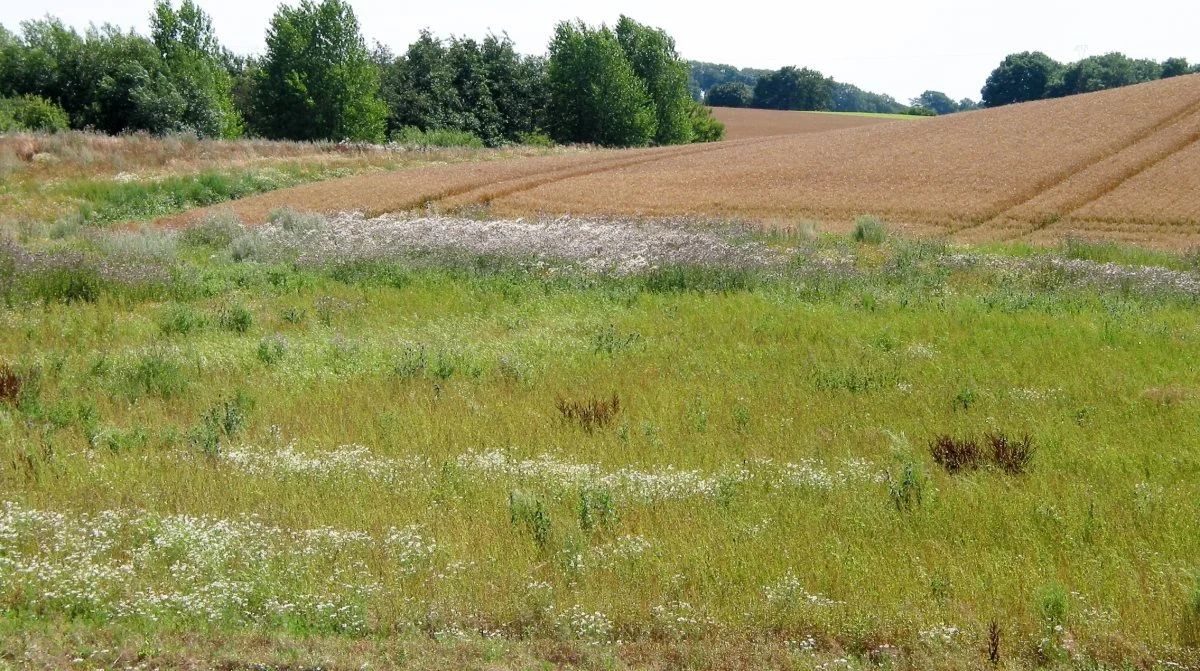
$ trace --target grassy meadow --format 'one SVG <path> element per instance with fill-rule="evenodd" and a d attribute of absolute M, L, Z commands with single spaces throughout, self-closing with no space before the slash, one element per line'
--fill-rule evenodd
<path fill-rule="evenodd" d="M 1200 286 L 1192 257 L 1074 241 L 1057 250 L 996 245 L 980 250 L 888 237 L 885 224 L 863 218 L 852 236 L 767 232 L 698 222 L 533 224 L 460 220 L 418 213 L 388 220 L 338 220 L 281 211 L 259 230 L 218 214 L 185 231 L 117 231 L 82 225 L 61 236 L 26 229 L 0 245 L 0 668 L 609 668 L 1176 669 L 1200 667 L 1200 330 L 1196 317 Z M 468 231 L 438 242 L 438 230 Z M 597 232 L 575 244 L 571 230 Z"/>

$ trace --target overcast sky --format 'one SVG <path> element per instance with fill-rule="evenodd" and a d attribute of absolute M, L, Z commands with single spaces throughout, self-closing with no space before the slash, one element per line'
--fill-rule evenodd
<path fill-rule="evenodd" d="M 1159 60 L 1176 55 L 1200 61 L 1200 3 L 1193 0 L 1159 0 L 1148 3 L 1108 0 L 869 0 L 805 2 L 746 0 L 710 4 L 673 0 L 532 0 L 528 2 L 352 0 L 369 46 L 375 39 L 401 53 L 423 27 L 443 36 L 451 34 L 480 38 L 490 31 L 507 31 L 523 53 L 543 53 L 557 20 L 580 18 L 590 23 L 614 23 L 622 12 L 639 21 L 667 29 L 684 58 L 772 69 L 787 65 L 811 67 L 840 80 L 905 101 L 927 89 L 942 90 L 954 98 L 977 98 L 988 73 L 1007 53 L 1039 49 L 1063 61 L 1113 51 Z M 42 0 L 36 3 L 5 0 L 0 3 L 0 23 L 14 31 L 21 21 L 51 14 L 80 29 L 107 22 L 146 33 L 151 1 Z M 219 38 L 228 48 L 241 53 L 262 53 L 265 28 L 278 3 L 271 0 L 197 0 L 212 15 Z"/>

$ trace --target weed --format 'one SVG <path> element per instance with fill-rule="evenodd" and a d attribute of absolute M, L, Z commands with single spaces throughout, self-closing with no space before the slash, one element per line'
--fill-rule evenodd
<path fill-rule="evenodd" d="M 1023 435 L 1019 440 L 1011 438 L 1003 433 L 991 433 L 985 437 L 991 449 L 991 455 L 992 463 L 1011 475 L 1019 475 L 1025 473 L 1028 469 L 1035 453 L 1031 437 L 1027 434 Z"/>
<path fill-rule="evenodd" d="M 607 427 L 621 411 L 621 403 L 615 392 L 610 399 L 604 400 L 594 398 L 581 401 L 568 401 L 559 397 L 556 406 L 566 423 L 577 423 L 590 435 L 595 429 Z"/>
<path fill-rule="evenodd" d="M 5 363 L 0 363 L 0 402 L 5 402 L 15 406 L 20 396 L 23 384 L 22 376 L 9 365 Z"/>
<path fill-rule="evenodd" d="M 141 352 L 133 363 L 132 367 L 127 370 L 122 381 L 122 393 L 128 400 L 133 401 L 147 395 L 166 400 L 181 396 L 188 387 L 188 381 L 182 369 L 173 355 L 163 348 L 156 347 Z"/>
<path fill-rule="evenodd" d="M 252 328 L 253 324 L 253 314 L 243 305 L 239 304 L 235 304 L 221 310 L 218 315 L 217 323 L 224 330 L 240 334 L 244 334 Z"/>
<path fill-rule="evenodd" d="M 408 381 L 423 376 L 428 366 L 427 349 L 423 343 L 419 345 L 406 347 L 399 356 L 394 368 L 395 373 L 401 380 Z"/>
<path fill-rule="evenodd" d="M 229 252 L 232 259 L 236 262 L 241 262 L 263 257 L 265 252 L 266 248 L 261 238 L 256 232 L 249 231 L 240 235 L 232 240 L 229 246 Z"/>
<path fill-rule="evenodd" d="M 1067 593 L 1062 586 L 1056 583 L 1051 583 L 1041 589 L 1039 595 L 1039 610 L 1045 621 L 1052 627 L 1065 626 L 1068 612 L 1069 602 Z"/>
<path fill-rule="evenodd" d="M 990 664 L 994 667 L 999 667 L 1001 660 L 1000 644 L 1001 642 L 1001 630 L 997 620 L 993 618 L 989 624 L 988 635 L 988 659 Z"/>
<path fill-rule="evenodd" d="M 1180 404 L 1194 396 L 1192 390 L 1178 385 L 1169 385 L 1164 387 L 1157 387 L 1148 389 L 1143 393 L 1144 398 L 1155 405 L 1166 408 L 1173 407 Z"/>
<path fill-rule="evenodd" d="M 919 463 L 913 459 L 901 458 L 899 466 L 899 472 L 889 472 L 887 483 L 889 498 L 898 512 L 910 512 L 919 508 L 922 503 L 927 479 Z"/>
<path fill-rule="evenodd" d="M 886 226 L 879 218 L 871 215 L 863 215 L 856 219 L 853 231 L 851 235 L 852 240 L 859 243 L 871 245 L 879 245 L 883 243 L 887 237 Z"/>
<path fill-rule="evenodd" d="M 750 411 L 743 399 L 739 399 L 739 402 L 733 407 L 732 411 L 733 425 L 734 431 L 740 435 L 745 435 L 749 429 L 751 418 Z"/>
<path fill-rule="evenodd" d="M 175 335 L 187 335 L 204 327 L 204 318 L 195 310 L 188 305 L 180 304 L 173 304 L 166 309 L 159 319 L 159 327 L 163 334 L 168 336 Z"/>
<path fill-rule="evenodd" d="M 960 390 L 953 399 L 951 405 L 954 410 L 958 410 L 967 411 L 978 402 L 978 393 L 973 389 L 968 387 Z"/>
<path fill-rule="evenodd" d="M 522 529 L 530 535 L 539 550 L 544 551 L 548 548 L 551 540 L 552 524 L 551 518 L 541 497 L 533 496 L 521 491 L 511 491 L 509 495 L 509 504 L 510 522 L 514 528 Z"/>
<path fill-rule="evenodd" d="M 580 498 L 578 512 L 580 528 L 585 531 L 590 531 L 598 526 L 607 529 L 613 528 L 619 520 L 616 512 L 611 494 L 606 491 L 584 489 L 580 491 Z"/>
<path fill-rule="evenodd" d="M 960 440 L 948 435 L 940 435 L 931 442 L 929 448 L 934 461 L 944 468 L 951 475 L 964 471 L 972 471 L 978 469 L 985 459 L 977 441 L 970 439 Z"/>
<path fill-rule="evenodd" d="M 264 338 L 260 341 L 256 351 L 257 356 L 260 361 L 266 365 L 271 366 L 282 360 L 287 351 L 289 344 L 286 338 L 281 335 L 273 335 Z"/>
<path fill-rule="evenodd" d="M 140 426 L 128 431 L 112 431 L 104 434 L 104 444 L 111 452 L 123 452 L 143 448 L 148 444 L 148 438 L 145 430 Z"/>
<path fill-rule="evenodd" d="M 280 318 L 286 323 L 294 325 L 302 325 L 306 319 L 307 315 L 305 310 L 293 307 L 287 307 L 280 311 Z"/>
<path fill-rule="evenodd" d="M 253 400 L 243 390 L 238 390 L 231 398 L 221 401 L 206 411 L 201 417 L 200 422 L 190 430 L 188 436 L 190 444 L 207 457 L 216 459 L 220 454 L 222 441 L 236 438 L 244 429 L 253 405 Z"/>
<path fill-rule="evenodd" d="M 220 210 L 204 216 L 200 221 L 185 229 L 182 233 L 180 239 L 184 245 L 194 247 L 204 247 L 218 250 L 227 248 L 243 231 L 242 223 L 237 215 L 227 210 Z"/>
<path fill-rule="evenodd" d="M 268 218 L 268 223 L 278 227 L 287 232 L 296 235 L 301 235 L 327 229 L 329 225 L 327 220 L 322 214 L 310 212 L 303 213 L 287 207 L 272 210 Z"/>
<path fill-rule="evenodd" d="M 632 348 L 640 341 L 641 335 L 636 332 L 618 335 L 614 326 L 610 325 L 597 332 L 592 338 L 593 350 L 597 353 L 605 353 L 611 357 L 615 354 Z"/>

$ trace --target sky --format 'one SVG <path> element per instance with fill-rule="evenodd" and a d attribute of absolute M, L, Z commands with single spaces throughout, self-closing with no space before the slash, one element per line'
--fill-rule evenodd
<path fill-rule="evenodd" d="M 776 69 L 786 65 L 808 67 L 870 91 L 890 94 L 903 102 L 929 89 L 943 91 L 955 99 L 977 98 L 988 73 L 1009 53 L 1038 49 L 1063 62 L 1117 50 L 1138 58 L 1186 57 L 1193 63 L 1199 61 L 1200 2 L 1193 0 L 1156 0 L 1148 4 L 1108 0 L 855 0 L 851 2 L 793 2 L 757 0 L 717 3 L 675 0 L 624 0 L 495 2 L 487 0 L 455 0 L 412 2 L 389 0 L 351 0 L 368 45 L 378 41 L 401 53 L 424 27 L 438 34 L 481 38 L 490 32 L 507 32 L 522 53 L 543 54 L 557 21 L 579 18 L 591 24 L 615 23 L 621 14 L 664 29 L 674 37 L 683 58 L 749 67 Z M 21 21 L 52 15 L 81 30 L 92 24 L 110 23 L 146 34 L 152 1 L 41 0 L 35 3 L 6 0 L 0 4 L 0 24 L 15 31 Z M 274 0 L 196 0 L 212 17 L 220 41 L 237 53 L 263 53 L 265 28 L 279 3 Z"/>

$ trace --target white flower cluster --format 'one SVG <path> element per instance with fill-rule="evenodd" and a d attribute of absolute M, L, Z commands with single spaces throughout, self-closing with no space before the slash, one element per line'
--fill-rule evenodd
<path fill-rule="evenodd" d="M 837 469 L 810 457 L 796 462 L 777 463 L 769 459 L 754 460 L 725 471 L 710 473 L 667 466 L 653 470 L 624 468 L 608 472 L 594 464 L 573 462 L 548 454 L 522 459 L 513 457 L 505 450 L 467 451 L 455 460 L 456 466 L 465 473 L 473 473 L 485 480 L 517 480 L 555 489 L 572 488 L 606 491 L 629 499 L 655 501 L 716 496 L 729 486 L 753 480 L 770 482 L 777 485 L 825 491 L 858 484 L 880 483 L 886 481 L 886 473 L 864 459 L 845 459 Z M 349 446 L 330 451 L 303 453 L 291 445 L 278 449 L 265 449 L 243 446 L 223 452 L 221 458 L 235 467 L 259 477 L 300 477 L 315 478 L 348 477 L 369 479 L 393 487 L 432 482 L 436 475 L 432 460 L 419 454 L 401 460 L 375 456 L 364 446 Z"/>
<path fill-rule="evenodd" d="M 1032 273 L 1052 273 L 1061 277 L 1064 284 L 1090 288 L 1121 291 L 1130 290 L 1145 294 L 1171 293 L 1194 297 L 1200 296 L 1200 276 L 1192 272 L 1177 271 L 1157 266 L 1131 266 L 1114 263 L 1054 257 L 1024 258 L 970 254 L 952 254 L 941 258 L 940 262 L 944 267 L 955 269 L 983 268 L 1014 276 L 1028 276 Z"/>
<path fill-rule="evenodd" d="M 292 531 L 268 525 L 250 515 L 232 519 L 156 514 L 137 511 L 106 511 L 96 514 L 69 514 L 37 510 L 6 501 L 0 514 L 0 592 L 21 595 L 27 607 L 44 611 L 115 618 L 172 619 L 238 623 L 297 621 L 326 631 L 358 631 L 365 628 L 365 600 L 378 589 L 378 581 L 362 560 L 380 549 L 404 570 L 416 566 L 433 554 L 437 544 L 423 536 L 416 527 L 392 530 L 380 544 L 367 533 L 323 527 Z"/>
<path fill-rule="evenodd" d="M 357 213 L 347 213 L 331 218 L 328 225 L 299 231 L 272 224 L 253 229 L 263 249 L 298 253 L 301 263 L 322 263 L 338 260 L 385 258 L 415 252 L 450 250 L 482 255 L 492 255 L 532 261 L 575 264 L 589 272 L 625 275 L 671 264 L 745 267 L 761 267 L 783 263 L 784 256 L 757 242 L 735 242 L 732 237 L 696 226 L 694 222 L 669 220 L 639 221 L 567 217 L 539 220 L 480 220 L 437 215 L 418 216 L 388 215 L 368 219 Z"/>
<path fill-rule="evenodd" d="M 956 627 L 944 624 L 939 624 L 919 631 L 919 640 L 927 645 L 944 646 L 949 646 L 955 643 L 961 635 L 961 630 Z"/>
<path fill-rule="evenodd" d="M 773 584 L 762 586 L 764 597 L 769 604 L 788 607 L 807 604 L 816 607 L 830 607 L 844 604 L 844 602 L 834 600 L 821 594 L 811 593 L 803 586 L 801 579 L 790 570 L 785 575 Z"/>

